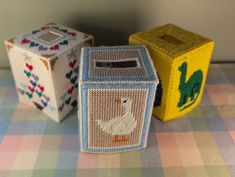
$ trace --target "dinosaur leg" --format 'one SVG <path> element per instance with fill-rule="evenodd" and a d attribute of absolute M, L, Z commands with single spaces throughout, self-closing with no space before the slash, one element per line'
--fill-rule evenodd
<path fill-rule="evenodd" d="M 178 107 L 181 107 L 183 105 L 182 102 L 182 96 L 181 94 L 180 101 L 178 103 Z"/>
<path fill-rule="evenodd" d="M 183 106 L 186 102 L 186 95 L 181 95 L 180 100 L 178 104 L 178 108 L 179 107 Z"/>
<path fill-rule="evenodd" d="M 193 101 L 195 96 L 195 93 L 192 93 L 190 97 L 190 101 Z"/>
<path fill-rule="evenodd" d="M 197 93 L 198 95 L 200 91 L 200 85 L 201 84 L 197 83 L 192 87 L 191 91 L 190 100 L 193 101 L 196 97 Z"/>

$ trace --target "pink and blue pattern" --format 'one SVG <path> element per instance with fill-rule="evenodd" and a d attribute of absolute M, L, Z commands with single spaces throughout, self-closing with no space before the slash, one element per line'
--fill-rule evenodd
<path fill-rule="evenodd" d="M 62 124 L 58 124 L 49 119 L 42 113 L 24 104 L 17 102 L 17 95 L 12 76 L 10 70 L 0 70 L 0 177 L 49 177 L 110 177 L 119 177 L 123 176 L 128 177 L 136 176 L 141 177 L 213 177 L 235 177 L 235 64 L 211 64 L 203 98 L 199 106 L 189 114 L 177 120 L 165 123 L 153 118 L 150 127 L 147 148 L 143 150 L 117 154 L 105 155 L 88 154 L 80 152 L 80 146 L 78 136 L 77 115 L 74 111 Z"/>

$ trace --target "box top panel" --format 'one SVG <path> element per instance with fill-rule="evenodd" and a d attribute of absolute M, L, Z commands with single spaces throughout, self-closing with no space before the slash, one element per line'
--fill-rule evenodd
<path fill-rule="evenodd" d="M 147 48 L 143 46 L 117 46 L 113 47 L 93 47 L 83 48 L 81 58 L 82 61 L 81 64 L 80 80 L 87 81 L 132 81 L 157 81 L 157 77 L 149 54 Z"/>
<path fill-rule="evenodd" d="M 89 35 L 81 32 L 76 31 L 67 27 L 53 23 L 49 23 L 42 26 L 16 36 L 6 42 L 23 49 L 31 52 L 37 55 L 47 58 L 52 58 L 57 55 L 64 51 L 68 48 L 87 39 L 93 37 Z"/>
<path fill-rule="evenodd" d="M 157 28 L 134 34 L 131 37 L 141 41 L 142 43 L 162 51 L 163 52 L 173 57 L 176 57 L 189 51 L 200 46 L 209 42 L 211 42 L 211 40 L 194 33 L 188 31 L 178 27 L 172 24 L 168 24 Z"/>

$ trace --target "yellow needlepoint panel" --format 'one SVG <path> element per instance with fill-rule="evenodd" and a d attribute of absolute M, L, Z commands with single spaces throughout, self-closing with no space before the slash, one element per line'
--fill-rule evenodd
<path fill-rule="evenodd" d="M 134 34 L 129 37 L 129 44 L 134 45 L 145 44 L 148 48 L 150 53 L 155 67 L 160 80 L 157 90 L 153 113 L 157 117 L 164 121 L 167 121 L 178 117 L 190 112 L 193 108 L 197 106 L 201 99 L 206 79 L 209 64 L 214 45 L 214 41 L 183 29 L 171 24 L 168 24 L 161 27 Z"/>

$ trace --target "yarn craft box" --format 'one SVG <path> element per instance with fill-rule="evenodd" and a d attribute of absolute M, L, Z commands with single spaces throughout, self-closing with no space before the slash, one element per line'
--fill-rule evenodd
<path fill-rule="evenodd" d="M 94 45 L 92 36 L 74 30 L 61 25 L 53 24 L 52 22 L 17 36 L 5 41 L 10 63 L 19 97 L 19 101 L 20 101 L 33 106 L 43 112 L 52 119 L 57 122 L 60 122 L 77 104 L 78 73 L 81 47 Z"/>
<path fill-rule="evenodd" d="M 154 105 L 153 114 L 157 117 L 164 121 L 167 121 L 183 115 L 187 113 L 197 106 L 201 100 L 211 56 L 214 45 L 214 41 L 183 29 L 171 24 L 168 24 L 161 27 L 134 34 L 129 37 L 129 44 L 134 45 L 145 44 L 149 50 L 159 77 L 160 83 L 157 88 L 156 99 Z"/>
<path fill-rule="evenodd" d="M 146 144 L 153 103 L 158 79 L 156 74 L 147 49 L 143 46 L 119 46 L 115 47 L 105 47 L 83 48 L 81 56 L 81 68 L 79 76 L 79 103 L 79 114 L 81 150 L 85 152 L 98 153 L 111 153 L 127 151 L 144 148 Z"/>

